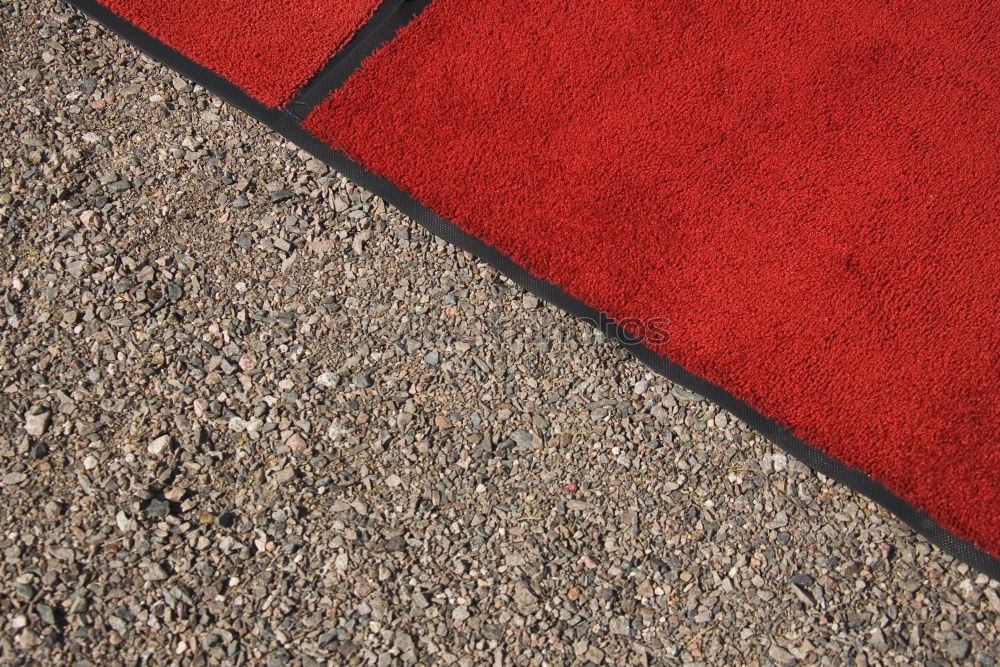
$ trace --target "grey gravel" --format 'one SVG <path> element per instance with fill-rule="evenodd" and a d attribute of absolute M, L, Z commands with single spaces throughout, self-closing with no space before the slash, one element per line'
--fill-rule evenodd
<path fill-rule="evenodd" d="M 544 304 L 470 256 L 434 238 L 385 203 L 55 0 L 2 2 L 0 246 L 0 526 L 0 661 L 6 664 L 531 665 L 554 664 L 994 664 L 1000 639 L 1000 585 L 958 564 L 871 503 L 782 454 L 713 404 L 652 374 L 593 329 Z"/>
<path fill-rule="evenodd" d="M 970 649 L 970 643 L 965 640 L 956 639 L 948 642 L 947 651 L 950 657 L 959 660 L 963 659 L 967 657 Z"/>

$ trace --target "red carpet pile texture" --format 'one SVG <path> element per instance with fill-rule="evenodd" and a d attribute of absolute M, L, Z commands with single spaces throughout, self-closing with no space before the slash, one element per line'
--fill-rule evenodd
<path fill-rule="evenodd" d="M 636 323 L 669 322 L 669 340 L 651 343 L 652 349 L 732 393 L 813 446 L 870 475 L 956 535 L 994 555 L 1000 554 L 1000 180 L 1000 1 L 783 0 L 650 3 L 645 0 L 490 0 L 436 0 L 312 113 L 305 129 L 408 192 L 419 202 L 596 309 Z M 149 2 L 109 0 L 107 4 L 198 61 L 217 69 L 269 104 L 280 104 L 369 11 L 373 2 L 207 1 L 199 18 Z"/>
<path fill-rule="evenodd" d="M 290 101 L 296 92 L 342 48 L 361 25 L 370 18 L 382 0 L 99 0 L 102 4 L 153 36 L 202 65 L 223 76 L 269 107 L 282 108 Z"/>

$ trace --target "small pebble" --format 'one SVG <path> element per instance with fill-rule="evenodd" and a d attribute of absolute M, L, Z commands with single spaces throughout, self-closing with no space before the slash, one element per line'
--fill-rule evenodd
<path fill-rule="evenodd" d="M 153 439 L 149 444 L 147 448 L 148 453 L 153 456 L 160 456 L 167 452 L 171 444 L 171 437 L 165 434 Z"/>
<path fill-rule="evenodd" d="M 51 415 L 48 411 L 30 413 L 25 414 L 25 431 L 28 435 L 38 437 L 44 435 L 48 427 Z"/>

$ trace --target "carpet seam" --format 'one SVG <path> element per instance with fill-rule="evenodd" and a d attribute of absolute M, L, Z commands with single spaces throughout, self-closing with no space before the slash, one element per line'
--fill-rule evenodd
<path fill-rule="evenodd" d="M 284 110 L 301 123 L 316 106 L 326 99 L 329 94 L 341 86 L 358 67 L 363 60 L 383 44 L 394 38 L 397 32 L 411 21 L 430 4 L 431 0 L 386 0 L 376 12 L 335 56 L 301 88 L 286 106 Z"/>

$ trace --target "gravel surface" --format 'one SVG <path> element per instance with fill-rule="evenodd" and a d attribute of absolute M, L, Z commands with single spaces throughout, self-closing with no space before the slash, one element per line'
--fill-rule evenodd
<path fill-rule="evenodd" d="M 1 17 L 0 309 L 0 563 L 0 655 L 7 664 L 452 664 L 994 664 L 1000 632 L 1000 584 L 968 571 L 868 501 L 791 460 L 710 403 L 651 374 L 595 331 L 537 300 L 467 254 L 443 244 L 371 195 L 55 0 L 4 0 Z"/>

